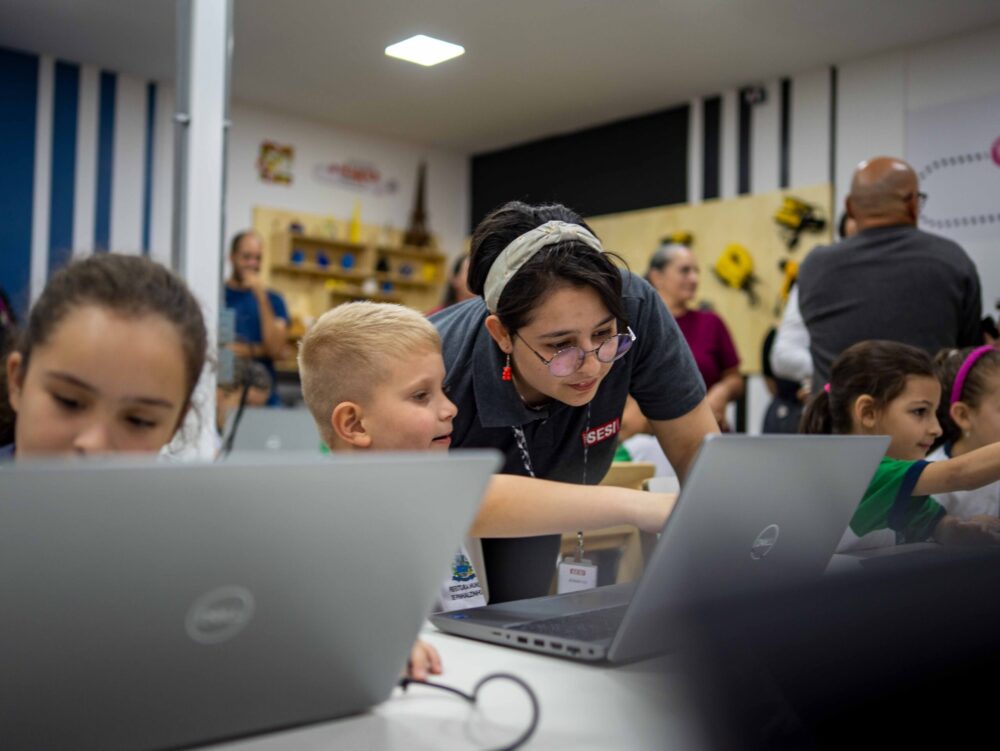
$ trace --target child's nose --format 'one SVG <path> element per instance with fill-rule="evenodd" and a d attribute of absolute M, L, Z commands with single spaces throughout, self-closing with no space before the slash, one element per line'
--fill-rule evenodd
<path fill-rule="evenodd" d="M 935 437 L 940 436 L 943 432 L 940 423 L 934 414 L 931 428 L 931 432 Z"/>
<path fill-rule="evenodd" d="M 79 454 L 86 454 L 107 453 L 112 449 L 111 432 L 110 426 L 103 419 L 95 419 L 81 430 L 75 437 L 73 447 L 74 451 Z"/>

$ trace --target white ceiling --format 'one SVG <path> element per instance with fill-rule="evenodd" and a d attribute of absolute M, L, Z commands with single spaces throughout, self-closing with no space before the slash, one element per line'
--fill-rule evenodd
<path fill-rule="evenodd" d="M 355 129 L 464 152 L 475 153 L 661 109 L 696 96 L 861 57 L 886 49 L 951 35 L 1000 22 L 1000 2 L 993 0 L 590 0 L 234 0 L 233 94 L 235 99 Z M 0 46 L 45 53 L 163 82 L 174 78 L 175 12 L 174 0 L 0 0 Z M 430 69 L 385 57 L 383 47 L 416 33 L 428 34 L 466 46 L 466 55 Z"/>

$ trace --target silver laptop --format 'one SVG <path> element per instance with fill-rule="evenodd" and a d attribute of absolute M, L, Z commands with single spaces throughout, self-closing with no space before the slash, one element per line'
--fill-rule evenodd
<path fill-rule="evenodd" d="M 232 452 L 257 451 L 299 451 L 320 453 L 322 441 L 311 413 L 307 409 L 298 408 L 246 407 L 240 417 L 232 443 Z M 236 411 L 229 418 L 223 435 L 229 437 L 233 427 Z"/>
<path fill-rule="evenodd" d="M 432 616 L 432 623 L 447 633 L 581 660 L 627 662 L 671 647 L 670 620 L 683 609 L 703 599 L 761 591 L 779 585 L 809 580 L 822 575 L 888 444 L 888 437 L 828 436 L 761 436 L 711 435 L 704 440 L 672 514 L 667 521 L 642 577 L 636 584 L 616 585 L 575 593 L 510 602 Z"/>
<path fill-rule="evenodd" d="M 322 458 L 287 455 L 215 465 L 67 463 L 0 467 L 0 749 L 158 749 L 188 746 L 357 713 L 389 697 L 457 547 L 472 521 L 488 479 L 500 462 L 494 451 Z"/>

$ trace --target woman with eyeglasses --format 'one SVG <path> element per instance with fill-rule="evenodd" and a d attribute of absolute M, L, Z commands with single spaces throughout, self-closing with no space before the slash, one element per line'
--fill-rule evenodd
<path fill-rule="evenodd" d="M 616 265 L 578 214 L 560 205 L 532 206 L 514 201 L 492 212 L 478 226 L 472 238 L 468 286 L 479 298 L 440 312 L 431 319 L 440 331 L 447 374 L 446 389 L 458 408 L 452 439 L 452 447 L 491 447 L 504 453 L 504 465 L 491 486 L 479 517 L 490 515 L 490 528 L 509 533 L 524 528 L 541 537 L 483 540 L 491 603 L 547 594 L 559 545 L 558 533 L 626 523 L 657 532 L 672 507 L 674 496 L 595 486 L 611 467 L 626 396 L 634 395 L 677 473 L 683 478 L 704 435 L 718 431 L 696 365 L 675 322 L 647 282 Z"/>

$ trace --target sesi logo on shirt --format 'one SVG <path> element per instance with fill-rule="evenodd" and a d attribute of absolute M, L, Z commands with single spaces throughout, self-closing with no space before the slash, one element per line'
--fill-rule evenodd
<path fill-rule="evenodd" d="M 581 433 L 581 438 L 583 442 L 584 446 L 591 446 L 604 441 L 616 435 L 619 431 L 621 422 L 620 418 L 616 418 L 605 424 L 592 428 Z"/>

